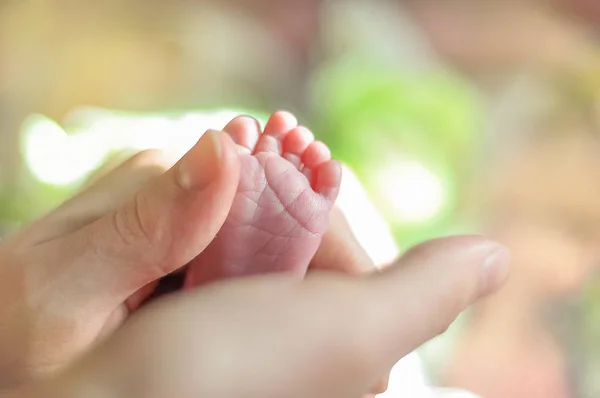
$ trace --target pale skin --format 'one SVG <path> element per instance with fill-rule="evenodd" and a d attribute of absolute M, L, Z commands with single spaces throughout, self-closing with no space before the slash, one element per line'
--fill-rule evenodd
<path fill-rule="evenodd" d="M 271 116 L 262 132 L 258 122 L 252 118 L 242 116 L 233 119 L 224 129 L 238 146 L 240 153 L 239 157 L 242 170 L 237 191 L 227 219 L 214 240 L 188 267 L 185 286 L 190 289 L 220 279 L 277 272 L 289 273 L 301 278 L 305 276 L 310 263 L 320 245 L 328 226 L 329 215 L 340 189 L 342 170 L 340 164 L 332 158 L 329 148 L 322 142 L 316 141 L 311 131 L 300 125 L 292 114 L 285 112 L 277 112 Z"/>
<path fill-rule="evenodd" d="M 79 278 L 98 278 L 91 269 L 78 277 L 74 268 L 70 271 L 73 275 L 56 275 L 37 281 L 26 274 L 39 274 L 34 268 L 43 264 L 44 270 L 52 269 L 54 263 L 62 265 L 74 254 L 64 249 L 54 262 L 45 255 L 52 246 L 63 246 L 63 238 L 80 236 L 85 240 L 82 230 L 89 230 L 94 225 L 105 224 L 109 230 L 115 226 L 130 226 L 133 222 L 126 219 L 137 212 L 130 209 L 139 203 L 147 203 L 147 195 L 155 202 L 164 192 L 166 187 L 177 194 L 180 182 L 175 177 L 181 162 L 171 171 L 175 161 L 156 151 L 149 151 L 136 156 L 108 174 L 94 177 L 83 192 L 47 216 L 11 238 L 0 247 L 6 291 L 15 302 L 0 309 L 4 314 L 21 313 L 29 317 L 4 328 L 6 335 L 2 335 L 2 344 L 14 351 L 4 350 L 3 377 L 0 381 L 2 388 L 12 387 L 36 378 L 63 366 L 79 353 L 84 351 L 100 337 L 109 334 L 120 326 L 130 311 L 136 308 L 154 289 L 157 279 L 170 270 L 158 270 L 155 275 L 135 282 L 139 288 L 131 295 L 132 287 L 128 287 L 123 295 L 128 297 L 115 306 L 104 302 L 102 295 L 111 296 L 119 291 L 108 288 L 105 293 L 88 299 L 95 301 L 86 311 L 87 303 L 75 298 L 71 306 L 57 307 L 60 311 L 49 318 L 45 313 L 52 311 L 53 300 L 35 296 L 38 290 L 35 286 L 16 290 L 21 286 L 12 282 L 19 279 L 50 285 L 54 283 L 53 278 L 80 286 Z M 331 213 L 331 227 L 323 237 L 324 242 L 311 264 L 312 269 L 323 269 L 355 274 L 374 271 L 374 265 L 348 230 L 343 215 L 335 209 Z M 239 126 L 247 123 L 250 118 L 238 118 L 227 127 L 227 134 L 221 134 L 226 152 L 220 164 L 224 178 L 230 182 L 235 181 L 239 167 L 229 159 L 235 157 L 230 136 L 239 144 L 244 137 L 236 136 Z M 201 154 L 205 140 L 193 149 L 190 154 L 197 163 L 206 163 L 206 157 Z M 223 201 L 209 205 L 215 215 L 223 216 L 228 203 Z M 120 235 L 128 231 L 122 230 L 109 239 L 115 241 L 116 250 L 120 250 L 116 241 L 122 241 L 130 237 Z M 164 198 L 164 202 L 156 205 L 177 208 L 176 201 Z M 233 187 L 211 188 L 222 192 L 220 199 L 224 198 Z M 277 115 L 282 116 L 279 120 L 290 120 L 289 114 L 278 112 L 273 120 L 277 126 Z M 115 271 L 115 282 L 125 282 L 121 271 Z M 382 381 L 375 387 L 374 392 L 384 391 L 386 383 Z M 197 196 L 214 197 L 210 190 Z M 27 267 L 12 268 L 15 264 L 28 263 Z M 73 291 L 74 298 L 88 293 Z M 210 164 L 203 164 L 210 173 L 214 171 Z M 16 341 L 23 335 L 30 336 L 28 340 Z M 39 250 L 41 259 L 31 258 Z M 141 278 L 147 271 L 142 267 L 139 271 Z M 57 293 L 48 292 L 49 296 L 59 297 Z M 81 311 L 87 316 L 72 315 Z M 78 258 L 71 260 L 76 268 Z M 35 349 L 30 348 L 37 339 Z M 34 299 L 43 304 L 31 303 Z M 145 208 L 150 214 L 155 210 Z M 60 295 L 70 292 L 65 289 Z M 28 259 L 23 261 L 26 251 Z M 88 314 L 95 314 L 91 320 Z M 127 245 L 137 243 L 127 241 Z M 207 235 L 207 241 L 213 238 Z"/>
<path fill-rule="evenodd" d="M 507 273 L 505 248 L 481 238 L 469 237 L 433 242 L 410 253 L 384 274 L 359 278 L 346 275 L 371 272 L 374 268 L 344 226 L 337 212 L 331 217 L 334 221 L 312 263 L 313 271 L 305 283 L 287 276 L 267 276 L 220 283 L 158 302 L 124 324 L 132 302 L 148 295 L 157 279 L 185 265 L 208 245 L 226 218 L 234 196 L 239 173 L 238 148 L 226 133 L 210 132 L 182 160 L 167 170 L 155 152 L 139 155 L 42 220 L 1 244 L 0 253 L 2 268 L 1 289 L 9 298 L 0 307 L 0 317 L 5 323 L 0 330 L 2 389 L 25 385 L 52 374 L 51 378 L 31 388 L 32 396 L 87 396 L 80 390 L 82 383 L 120 396 L 146 396 L 141 386 L 161 396 L 249 396 L 246 391 L 231 390 L 231 381 L 249 377 L 248 367 L 254 369 L 251 379 L 236 384 L 255 391 L 258 396 L 317 396 L 340 397 L 364 395 L 398 359 L 441 331 L 471 302 L 499 287 Z M 147 380 L 130 391 L 120 378 L 129 375 Z M 227 364 L 216 362 L 228 350 L 235 350 L 237 361 Z M 204 382 L 188 370 L 206 369 Z M 152 336 L 174 343 L 168 347 L 151 340 Z M 243 332 L 227 325 L 244 323 Z M 286 336 L 273 350 L 272 343 Z M 205 329 L 208 324 L 221 326 Z"/>

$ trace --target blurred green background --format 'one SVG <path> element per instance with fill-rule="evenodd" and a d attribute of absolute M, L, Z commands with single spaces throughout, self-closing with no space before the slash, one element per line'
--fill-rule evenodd
<path fill-rule="evenodd" d="M 273 110 L 290 109 L 330 147 L 334 155 L 354 170 L 402 249 L 424 240 L 453 233 L 482 232 L 497 238 L 513 249 L 517 271 L 515 286 L 468 320 L 465 330 L 446 340 L 449 348 L 434 352 L 430 371 L 436 383 L 466 387 L 489 398 L 511 396 L 597 396 L 600 392 L 591 380 L 600 356 L 595 350 L 600 335 L 587 333 L 597 329 L 596 265 L 600 257 L 600 225 L 589 223 L 600 210 L 595 207 L 595 194 L 600 192 L 594 161 L 577 163 L 594 144 L 580 143 L 600 132 L 598 33 L 600 4 L 584 0 L 477 1 L 413 0 L 356 1 L 352 0 L 160 1 L 108 1 L 41 0 L 28 2 L 10 1 L 0 3 L 0 233 L 6 234 L 42 215 L 73 195 L 95 171 L 143 149 L 159 148 L 182 153 L 208 128 L 220 128 L 235 114 L 246 113 L 264 121 Z M 553 331 L 567 320 L 547 321 L 543 309 L 556 302 L 576 302 L 580 316 L 563 337 Z M 516 326 L 500 334 L 476 334 L 493 324 L 496 312 L 506 317 L 505 324 Z M 538 369 L 543 376 L 535 387 L 523 382 L 520 367 Z M 528 335 L 549 343 L 529 350 Z M 496 358 L 498 345 L 515 356 Z M 479 365 L 499 362 L 496 370 Z"/>

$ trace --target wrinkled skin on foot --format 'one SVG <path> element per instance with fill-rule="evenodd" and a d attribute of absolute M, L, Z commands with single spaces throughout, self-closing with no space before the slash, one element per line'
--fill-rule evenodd
<path fill-rule="evenodd" d="M 186 288 L 221 279 L 238 276 L 284 272 L 303 277 L 327 229 L 330 212 L 337 197 L 341 181 L 341 167 L 337 161 L 332 160 L 329 149 L 322 143 L 315 140 L 311 132 L 303 127 L 299 127 L 295 118 L 286 112 L 278 112 L 272 116 L 262 134 L 256 121 L 248 117 L 237 117 L 224 129 L 239 146 L 242 169 L 239 185 L 229 216 L 213 242 L 189 267 L 186 279 Z"/>

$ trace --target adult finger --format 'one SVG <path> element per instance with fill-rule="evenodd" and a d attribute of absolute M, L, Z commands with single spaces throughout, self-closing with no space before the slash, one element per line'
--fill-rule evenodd
<path fill-rule="evenodd" d="M 466 236 L 432 241 L 419 246 L 411 250 L 383 273 L 374 276 L 366 287 L 371 305 L 378 304 L 378 310 L 370 312 L 373 324 L 378 326 L 382 334 L 379 338 L 370 340 L 385 355 L 389 355 L 390 365 L 422 344 L 446 330 L 459 314 L 475 301 L 497 290 L 504 282 L 508 276 L 510 254 L 505 247 L 480 237 Z M 369 299 L 365 298 L 365 303 L 369 303 Z"/>
<path fill-rule="evenodd" d="M 357 397 L 370 389 L 381 375 L 402 357 L 446 329 L 459 313 L 474 301 L 496 290 L 506 278 L 508 254 L 503 247 L 481 238 L 464 237 L 431 242 L 412 251 L 381 275 L 359 278 L 331 272 L 316 274 L 301 284 L 294 278 L 272 275 L 218 283 L 202 289 L 161 301 L 143 311 L 107 343 L 88 363 L 88 375 L 100 391 L 114 392 L 128 385 L 127 397 L 146 396 L 150 390 L 157 397 L 177 396 L 248 397 L 284 397 L 293 398 L 318 397 L 336 398 Z M 74 367 L 75 371 L 86 368 L 85 364 Z M 164 341 L 173 342 L 165 347 Z"/>
<path fill-rule="evenodd" d="M 130 197 L 152 179 L 163 174 L 171 168 L 180 160 L 181 156 L 177 156 L 161 150 L 155 149 L 138 152 L 127 159 L 116 167 L 112 167 L 87 181 L 78 196 L 95 195 L 99 193 L 109 191 L 113 193 L 110 199 L 111 204 L 120 204 L 126 199 Z"/>
<path fill-rule="evenodd" d="M 48 280 L 65 281 L 65 290 L 95 300 L 108 300 L 118 303 L 143 286 L 181 267 L 199 254 L 212 240 L 222 225 L 229 211 L 238 185 L 240 168 L 237 147 L 225 133 L 212 131 L 206 133 L 194 147 L 171 169 L 146 185 L 124 204 L 95 222 L 68 236 L 45 244 L 56 248 L 40 247 L 44 252 L 70 253 L 71 259 L 60 258 L 60 269 L 48 269 Z"/>
<path fill-rule="evenodd" d="M 247 373 L 247 365 L 243 360 L 232 371 L 241 387 L 218 396 L 246 396 L 243 391 L 256 391 L 255 396 L 317 397 L 340 398 L 355 396 L 368 392 L 393 365 L 427 341 L 446 330 L 456 317 L 473 302 L 499 288 L 507 277 L 508 253 L 504 247 L 479 237 L 458 237 L 430 242 L 413 249 L 383 273 L 364 278 L 350 277 L 341 273 L 315 273 L 303 283 L 277 276 L 250 279 L 218 285 L 198 292 L 198 296 L 183 296 L 165 332 L 169 333 L 177 322 L 189 323 L 187 314 L 197 314 L 199 325 L 210 324 L 210 328 L 198 327 L 202 332 L 213 333 L 213 325 L 220 325 L 218 345 L 230 353 L 244 353 L 244 357 L 251 358 L 253 372 Z M 199 352 L 208 352 L 199 346 Z"/>
<path fill-rule="evenodd" d="M 313 311 L 314 319 L 328 319 L 327 335 L 321 343 L 325 346 L 330 345 L 334 351 L 326 354 L 356 359 L 348 361 L 347 367 L 338 368 L 331 376 L 332 383 L 328 392 L 330 397 L 343 396 L 335 383 L 343 379 L 366 383 L 365 385 L 354 385 L 355 393 L 368 389 L 399 360 L 432 338 L 445 331 L 460 313 L 476 300 L 493 292 L 502 285 L 508 274 L 509 253 L 504 247 L 479 237 L 459 237 L 430 242 L 413 249 L 385 271 L 366 280 L 350 278 L 338 286 L 314 276 L 312 282 L 322 286 L 310 294 L 318 304 Z M 360 379 L 360 374 L 371 374 L 372 379 Z M 318 338 L 305 331 L 307 339 Z M 341 365 L 330 363 L 323 366 L 332 367 Z"/>
<path fill-rule="evenodd" d="M 350 225 L 345 215 L 338 207 L 334 207 L 330 213 L 329 228 L 325 235 L 319 248 L 309 267 L 309 271 L 332 271 L 357 276 L 371 274 L 379 270 L 364 248 L 353 233 Z M 371 390 L 371 394 L 375 395 L 384 393 L 387 389 L 389 382 L 389 371 L 378 381 Z"/>
<path fill-rule="evenodd" d="M 134 196 L 136 192 L 153 179 L 163 174 L 176 163 L 176 159 L 159 150 L 148 150 L 136 154 L 118 166 L 100 175 L 89 182 L 82 191 L 42 219 L 35 223 L 34 227 L 29 229 L 28 238 L 32 244 L 35 244 L 53 239 L 75 231 L 97 220 L 108 213 L 115 210 L 126 201 Z"/>
<path fill-rule="evenodd" d="M 342 211 L 335 207 L 331 211 L 329 222 L 329 227 L 316 254 L 311 263 L 309 271 L 333 271 L 340 272 L 352 275 L 360 275 L 373 272 L 378 269 L 354 235 L 348 222 Z"/>
<path fill-rule="evenodd" d="M 339 272 L 345 274 L 358 276 L 377 272 L 378 269 L 375 264 L 352 232 L 351 227 L 342 211 L 335 206 L 330 214 L 329 228 L 325 235 L 319 248 L 309 267 L 309 271 L 328 271 Z M 386 376 L 381 378 L 374 386 L 370 392 L 374 395 L 380 394 L 386 391 L 389 383 L 389 371 Z"/>

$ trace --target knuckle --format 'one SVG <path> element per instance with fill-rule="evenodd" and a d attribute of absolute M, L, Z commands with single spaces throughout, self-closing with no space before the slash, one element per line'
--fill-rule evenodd
<path fill-rule="evenodd" d="M 133 199 L 123 206 L 114 214 L 113 221 L 115 231 L 123 243 L 128 246 L 133 245 L 145 247 L 158 247 L 161 239 L 158 228 L 156 228 L 156 222 L 150 213 L 148 204 L 143 195 L 136 194 Z"/>

